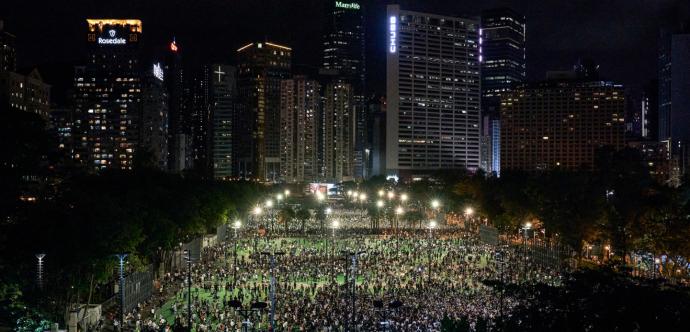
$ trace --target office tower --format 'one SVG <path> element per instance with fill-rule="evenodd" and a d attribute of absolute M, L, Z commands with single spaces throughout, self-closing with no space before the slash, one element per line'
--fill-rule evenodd
<path fill-rule="evenodd" d="M 12 72 L 16 71 L 16 58 L 15 37 L 14 35 L 4 30 L 4 21 L 0 20 L 0 73 L 5 72 Z"/>
<path fill-rule="evenodd" d="M 168 104 L 169 100 L 164 82 L 165 76 L 163 66 L 159 63 L 155 63 L 150 70 L 145 70 L 142 80 L 142 111 L 139 128 L 138 156 L 143 163 L 150 163 L 149 167 L 157 167 L 163 170 L 168 170 Z"/>
<path fill-rule="evenodd" d="M 519 86 L 511 92 L 503 95 L 501 109 L 501 170 L 537 171 L 558 168 L 575 170 L 592 168 L 597 148 L 608 146 L 618 149 L 623 147 L 625 132 L 625 100 L 623 87 L 610 82 L 578 79 L 574 73 L 560 75 L 550 75 L 550 80 L 538 83 Z"/>
<path fill-rule="evenodd" d="M 500 103 L 501 94 L 510 92 L 515 85 L 526 81 L 526 21 L 524 16 L 508 8 L 498 8 L 482 12 L 480 36 L 479 42 L 480 46 L 481 77 L 482 87 L 482 143 L 481 166 L 485 171 L 500 175 L 500 156 Z"/>
<path fill-rule="evenodd" d="M 326 84 L 324 91 L 324 106 L 322 124 L 323 131 L 322 132 L 323 165 L 321 170 L 323 180 L 330 182 L 340 182 L 353 180 L 354 174 L 354 141 L 355 121 L 352 104 L 354 101 L 354 97 L 353 87 L 348 83 L 336 79 Z"/>
<path fill-rule="evenodd" d="M 690 156 L 688 149 L 690 141 L 690 92 L 690 50 L 690 24 L 683 29 L 671 29 L 663 30 L 660 37 L 660 41 L 658 61 L 658 69 L 659 89 L 658 96 L 659 128 L 658 133 L 660 141 L 670 141 L 672 157 L 678 160 L 682 174 L 687 174 Z"/>
<path fill-rule="evenodd" d="M 237 50 L 238 63 L 238 97 L 239 107 L 234 125 L 235 139 L 237 149 L 232 149 L 235 156 L 234 161 L 237 165 L 236 172 L 239 177 L 257 179 L 261 181 L 277 181 L 280 175 L 280 89 L 282 80 L 288 78 L 291 70 L 291 60 L 292 50 L 288 47 L 268 42 L 257 42 L 247 44 Z"/>
<path fill-rule="evenodd" d="M 371 165 L 371 176 L 386 176 L 386 171 L 385 161 L 386 155 L 385 151 L 386 145 L 386 102 L 384 97 L 375 97 L 369 100 L 369 113 L 371 124 L 371 150 L 370 155 Z"/>
<path fill-rule="evenodd" d="M 142 21 L 134 19 L 88 19 L 86 37 L 88 52 L 87 64 L 76 68 L 74 84 L 75 94 L 75 119 L 74 138 L 76 143 L 74 159 L 91 170 L 97 171 L 108 168 L 131 169 L 138 140 L 141 106 L 141 82 L 140 43 L 142 36 Z"/>
<path fill-rule="evenodd" d="M 40 74 L 36 68 L 32 70 L 20 73 L 16 71 L 16 59 L 15 36 L 4 30 L 4 23 L 0 19 L 0 109 L 5 110 L 16 110 L 29 112 L 38 114 L 47 121 L 49 112 L 50 102 L 50 86 L 44 83 Z"/>
<path fill-rule="evenodd" d="M 658 100 L 658 80 L 653 80 L 644 86 L 641 104 L 641 131 L 642 137 L 652 140 L 658 140 L 658 117 L 659 119 L 658 109 L 659 105 Z"/>
<path fill-rule="evenodd" d="M 188 89 L 185 88 L 185 73 L 182 61 L 182 49 L 174 39 L 169 45 L 166 51 L 165 70 L 166 76 L 165 83 L 167 92 L 169 99 L 168 107 L 169 111 L 168 120 L 168 170 L 175 172 L 179 172 L 192 167 L 192 150 L 191 118 L 189 110 L 189 96 Z"/>
<path fill-rule="evenodd" d="M 196 68 L 190 73 L 188 82 L 190 90 L 190 102 L 189 107 L 191 123 L 192 153 L 192 165 L 199 175 L 208 175 L 212 170 L 212 157 L 210 154 L 210 149 L 212 138 L 210 134 L 211 120 L 211 112 L 212 104 L 210 95 L 211 75 L 212 69 L 207 65 Z"/>
<path fill-rule="evenodd" d="M 44 83 L 37 69 L 33 69 L 26 75 L 12 71 L 8 71 L 0 72 L 0 105 L 3 109 L 24 111 L 39 114 L 43 119 L 48 120 L 50 108 L 50 85 Z"/>
<path fill-rule="evenodd" d="M 235 108 L 237 89 L 237 73 L 235 67 L 223 64 L 215 64 L 211 66 L 212 72 L 211 96 L 212 106 L 211 110 L 212 124 L 211 128 L 212 144 L 212 148 L 213 178 L 218 179 L 229 180 L 232 176 L 232 169 L 233 165 L 232 154 L 233 149 L 232 132 L 233 116 Z"/>
<path fill-rule="evenodd" d="M 355 177 L 368 177 L 369 162 L 367 160 L 366 150 L 370 148 L 371 142 L 367 140 L 368 133 L 371 129 L 368 120 L 368 111 L 365 98 L 366 83 L 365 34 L 364 6 L 356 2 L 326 1 L 327 16 L 323 44 L 323 69 L 335 74 L 344 82 L 348 82 L 352 87 L 354 92 L 353 99 L 353 113 L 355 118 L 354 169 Z"/>
<path fill-rule="evenodd" d="M 476 170 L 479 166 L 480 106 L 479 25 L 477 20 L 403 10 L 397 5 L 389 5 L 387 19 L 387 129 L 386 164 L 389 174 L 397 174 L 403 177 L 445 169 L 461 169 Z"/>
<path fill-rule="evenodd" d="M 295 76 L 294 78 L 283 80 L 281 84 L 281 142 L 280 149 L 281 177 L 283 181 L 291 183 L 314 182 L 319 178 L 319 174 L 317 154 L 319 129 L 317 125 L 318 117 L 321 109 L 320 84 L 315 80 L 311 80 L 303 76 Z"/>

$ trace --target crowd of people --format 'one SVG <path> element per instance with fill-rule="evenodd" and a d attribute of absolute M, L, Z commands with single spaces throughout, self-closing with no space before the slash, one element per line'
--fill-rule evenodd
<path fill-rule="evenodd" d="M 390 230 L 373 233 L 368 229 L 357 228 L 297 237 L 270 233 L 260 237 L 254 232 L 240 232 L 237 238 L 204 249 L 201 260 L 194 262 L 190 271 L 182 270 L 166 274 L 161 278 L 158 296 L 146 307 L 128 314 L 124 326 L 137 331 L 188 331 L 189 306 L 193 331 L 241 331 L 246 330 L 275 331 L 439 331 L 443 318 L 493 322 L 501 315 L 508 315 L 520 300 L 505 294 L 485 281 L 498 279 L 509 284 L 535 280 L 558 285 L 559 271 L 534 264 L 526 268 L 529 261 L 518 248 L 507 246 L 501 248 L 498 256 L 496 247 L 481 244 L 474 236 L 458 230 Z M 273 261 L 268 253 L 276 253 Z M 186 282 L 191 277 L 191 288 Z"/>

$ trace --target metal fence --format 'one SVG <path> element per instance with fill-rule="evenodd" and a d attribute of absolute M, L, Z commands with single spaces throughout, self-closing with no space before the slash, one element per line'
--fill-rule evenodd
<path fill-rule="evenodd" d="M 153 266 L 149 265 L 144 271 L 137 271 L 125 276 L 124 299 L 124 309 L 128 311 L 134 308 L 139 303 L 146 301 L 151 295 L 153 291 L 153 285 L 154 281 L 153 274 Z"/>

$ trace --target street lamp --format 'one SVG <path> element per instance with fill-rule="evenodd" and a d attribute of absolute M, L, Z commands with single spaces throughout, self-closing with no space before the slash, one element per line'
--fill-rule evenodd
<path fill-rule="evenodd" d="M 43 290 L 43 258 L 47 255 L 44 253 L 40 253 L 35 255 L 38 261 L 37 264 L 37 281 L 39 290 Z"/>
<path fill-rule="evenodd" d="M 278 202 L 282 201 L 284 197 L 282 193 L 281 195 L 280 193 L 276 195 L 276 198 Z"/>
<path fill-rule="evenodd" d="M 440 202 L 438 200 L 434 199 L 433 201 L 432 199 L 431 205 L 433 209 L 438 209 L 440 206 Z"/>
<path fill-rule="evenodd" d="M 283 252 L 271 252 L 265 251 L 267 252 L 262 252 L 262 255 L 270 256 L 270 299 L 271 303 L 270 318 L 270 324 L 269 331 L 275 331 L 275 322 L 274 318 L 275 314 L 275 282 L 276 284 L 274 271 L 275 269 L 275 257 L 286 254 Z"/>
<path fill-rule="evenodd" d="M 398 206 L 395 210 L 396 220 L 396 227 L 395 225 L 396 232 L 399 227 L 399 216 L 403 214 L 404 212 L 404 210 L 402 206 Z"/>
<path fill-rule="evenodd" d="M 606 252 L 606 259 L 608 260 L 610 259 L 610 255 L 611 247 L 610 245 L 606 245 L 605 247 L 604 245 L 604 248 Z"/>
<path fill-rule="evenodd" d="M 378 200 L 376 203 L 376 205 L 379 209 L 380 208 L 384 207 L 384 202 L 382 200 Z"/>
<path fill-rule="evenodd" d="M 409 198 L 408 194 L 404 193 L 402 193 L 400 198 L 401 202 L 405 203 Z"/>
<path fill-rule="evenodd" d="M 361 193 L 360 192 L 359 197 L 360 202 L 364 202 L 367 198 L 367 195 L 365 193 Z"/>
<path fill-rule="evenodd" d="M 121 325 L 124 330 L 125 314 L 125 293 L 124 288 L 125 284 L 124 273 L 124 268 L 125 260 L 128 254 L 119 254 L 115 256 L 117 256 L 119 260 L 119 274 L 120 284 L 119 288 L 120 296 L 120 303 Z"/>
<path fill-rule="evenodd" d="M 436 228 L 437 224 L 435 220 L 431 220 L 429 223 L 428 227 L 429 231 L 429 235 L 428 262 L 428 283 L 430 286 L 431 280 L 431 274 L 432 266 L 431 261 L 432 261 L 431 257 L 432 235 L 432 230 Z"/>
<path fill-rule="evenodd" d="M 241 329 L 245 332 L 248 332 L 251 324 L 249 318 L 253 312 L 259 313 L 267 307 L 267 303 L 263 302 L 252 302 L 249 308 L 244 308 L 241 301 L 237 300 L 233 300 L 229 302 L 229 306 L 235 309 L 244 319 L 242 323 L 243 328 Z"/>
<path fill-rule="evenodd" d="M 523 271 L 525 279 L 527 278 L 527 262 L 528 258 L 527 253 L 527 241 L 528 233 L 532 228 L 532 223 L 530 222 L 526 222 L 522 228 L 520 229 L 523 235 L 523 253 L 524 257 L 523 262 Z"/>
<path fill-rule="evenodd" d="M 377 191 L 379 192 L 377 193 L 379 197 L 383 197 L 385 194 L 384 190 L 380 189 L 382 190 Z"/>
<path fill-rule="evenodd" d="M 389 200 L 391 200 L 395 197 L 395 193 L 392 191 L 388 191 L 387 196 Z"/>
<path fill-rule="evenodd" d="M 266 201 L 265 204 L 267 208 L 271 208 L 273 205 L 273 201 L 269 199 L 269 200 Z"/>

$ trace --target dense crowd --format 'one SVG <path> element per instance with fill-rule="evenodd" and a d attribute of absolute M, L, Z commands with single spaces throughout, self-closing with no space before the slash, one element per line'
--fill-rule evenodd
<path fill-rule="evenodd" d="M 187 311 L 188 301 L 187 274 L 192 278 L 191 301 L 192 324 L 195 331 L 241 331 L 244 323 L 251 330 L 304 331 L 373 331 L 385 327 L 393 331 L 439 331 L 442 318 L 493 321 L 501 314 L 508 314 L 520 301 L 489 286 L 486 280 L 502 280 L 511 284 L 531 280 L 557 284 L 560 280 L 557 272 L 529 264 L 519 249 L 508 247 L 500 248 L 501 255 L 496 256 L 496 248 L 481 244 L 473 237 L 459 231 L 439 230 L 386 231 L 374 235 L 365 229 L 351 229 L 300 237 L 257 237 L 241 232 L 236 242 L 230 241 L 204 249 L 201 260 L 194 263 L 190 272 L 182 270 L 165 275 L 161 281 L 160 294 L 175 294 L 169 297 L 161 296 L 142 312 L 130 313 L 124 326 L 139 331 L 183 331 L 187 329 Z M 267 303 L 267 309 L 251 311 L 245 316 L 231 304 L 238 299 L 246 310 L 254 301 Z M 274 327 L 271 326 L 271 276 L 275 276 L 275 302 Z M 269 256 L 260 252 L 279 252 L 272 270 Z M 392 309 L 387 304 L 397 300 L 403 305 Z M 378 299 L 384 304 L 382 308 L 373 306 Z M 352 286 L 353 278 L 356 282 L 353 297 Z"/>

